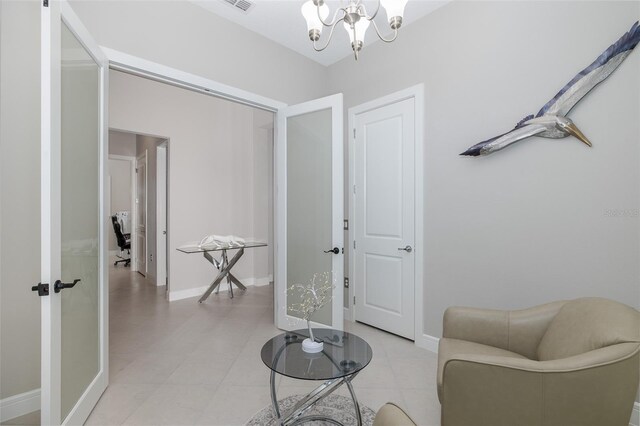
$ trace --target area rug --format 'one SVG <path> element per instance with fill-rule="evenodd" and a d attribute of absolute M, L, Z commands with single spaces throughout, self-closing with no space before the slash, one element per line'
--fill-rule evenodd
<path fill-rule="evenodd" d="M 351 398 L 336 394 L 327 396 L 304 414 L 304 416 L 311 415 L 320 415 L 334 419 L 346 426 L 349 425 L 356 425 L 355 410 Z M 257 412 L 246 424 L 248 426 L 276 426 L 277 424 L 274 418 L 272 406 L 270 405 Z M 363 426 L 372 426 L 375 415 L 375 412 L 370 408 L 360 404 L 360 408 Z M 295 405 L 297 401 L 304 397 L 303 395 L 293 395 L 279 401 L 280 409 L 281 413 L 286 412 Z M 321 421 L 306 422 L 305 425 L 322 426 L 331 424 L 332 423 Z"/>

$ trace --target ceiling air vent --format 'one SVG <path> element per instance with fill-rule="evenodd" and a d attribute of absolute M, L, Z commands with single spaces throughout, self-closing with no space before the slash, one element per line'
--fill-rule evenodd
<path fill-rule="evenodd" d="M 226 3 L 232 6 L 245 13 L 248 13 L 250 10 L 254 5 L 254 3 L 250 1 L 246 0 L 222 0 Z"/>

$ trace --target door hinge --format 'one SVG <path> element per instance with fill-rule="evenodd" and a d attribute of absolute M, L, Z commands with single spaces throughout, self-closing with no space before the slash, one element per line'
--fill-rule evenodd
<path fill-rule="evenodd" d="M 47 0 L 43 0 L 43 6 L 45 7 L 49 7 L 49 1 Z"/>
<path fill-rule="evenodd" d="M 355 251 L 356 247 L 356 242 L 354 239 L 353 244 L 353 248 Z"/>
<path fill-rule="evenodd" d="M 354 127 L 353 132 L 353 137 L 355 141 L 356 138 L 356 130 Z"/>
<path fill-rule="evenodd" d="M 353 194 L 356 194 L 356 186 L 354 183 L 353 188 Z"/>
<path fill-rule="evenodd" d="M 356 298 L 354 295 L 353 300 L 353 305 L 356 305 Z"/>
<path fill-rule="evenodd" d="M 135 168 L 135 173 L 138 173 L 138 168 Z"/>
<path fill-rule="evenodd" d="M 344 288 L 349 288 L 349 279 L 348 277 L 344 277 Z"/>
<path fill-rule="evenodd" d="M 349 221 L 346 219 L 344 219 L 343 224 L 343 230 L 349 230 Z"/>

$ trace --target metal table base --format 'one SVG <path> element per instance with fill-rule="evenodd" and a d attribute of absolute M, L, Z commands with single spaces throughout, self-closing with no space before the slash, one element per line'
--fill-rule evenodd
<path fill-rule="evenodd" d="M 219 272 L 217 276 L 199 300 L 199 303 L 204 302 L 215 289 L 218 294 L 222 280 L 226 277 L 229 288 L 230 297 L 234 298 L 232 284 L 234 284 L 240 289 L 244 291 L 246 288 L 230 271 L 244 253 L 244 248 L 239 248 L 237 252 L 229 262 L 226 249 L 221 250 L 221 260 L 214 259 L 208 251 L 204 251 L 203 255 Z"/>
<path fill-rule="evenodd" d="M 356 414 L 357 425 L 362 426 L 362 419 L 359 404 L 354 391 L 351 381 L 357 376 L 358 372 L 344 377 L 328 380 L 323 383 L 295 404 L 287 413 L 281 414 L 276 393 L 275 377 L 276 372 L 272 370 L 270 377 L 270 386 L 272 407 L 276 418 L 279 425 L 285 426 L 301 424 L 305 422 L 316 421 L 325 421 L 340 426 L 345 426 L 336 420 L 325 416 L 317 415 L 312 415 L 304 416 L 304 414 L 316 404 L 339 388 L 341 386 L 346 384 L 348 388 L 353 401 Z"/>

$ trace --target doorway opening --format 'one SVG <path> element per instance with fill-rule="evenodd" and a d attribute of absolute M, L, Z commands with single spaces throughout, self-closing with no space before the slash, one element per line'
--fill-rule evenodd
<path fill-rule="evenodd" d="M 143 134 L 135 132 L 110 129 L 109 133 L 110 141 L 109 151 L 110 215 L 118 225 L 128 244 L 125 249 L 118 244 L 118 237 L 115 227 L 109 236 L 110 263 L 116 266 L 130 267 L 134 271 L 147 278 L 157 286 L 168 285 L 166 269 L 167 245 L 161 242 L 166 242 L 168 235 L 166 204 L 168 198 L 167 185 L 168 138 Z"/>

